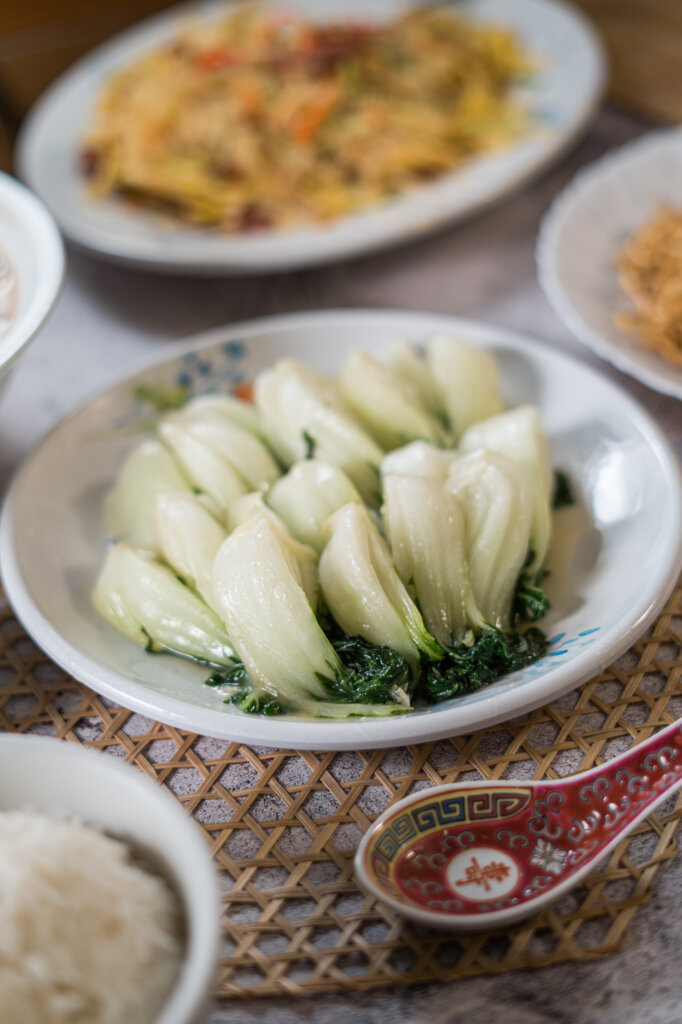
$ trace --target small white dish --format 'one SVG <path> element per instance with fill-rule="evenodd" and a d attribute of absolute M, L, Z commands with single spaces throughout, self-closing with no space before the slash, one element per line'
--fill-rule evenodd
<path fill-rule="evenodd" d="M 618 284 L 616 262 L 617 252 L 632 233 L 663 204 L 682 207 L 682 130 L 676 129 L 648 134 L 611 152 L 579 173 L 553 202 L 541 223 L 536 252 L 539 282 L 556 313 L 577 338 L 602 358 L 657 391 L 682 399 L 682 371 L 639 343 L 636 337 L 619 329 L 614 322 L 614 314 L 628 308 L 628 301 Z"/>
<path fill-rule="evenodd" d="M 538 173 L 561 155 L 590 121 L 602 93 L 606 67 L 601 45 L 589 22 L 574 9 L 555 0 L 458 0 L 457 9 L 481 22 L 493 22 L 513 28 L 539 64 L 538 72 L 520 92 L 540 128 L 509 148 L 478 158 L 438 180 L 362 212 L 322 225 L 233 236 L 198 231 L 112 200 L 92 201 L 77 167 L 77 157 L 103 83 L 116 71 L 173 37 L 179 19 L 188 14 L 213 20 L 226 10 L 224 4 L 206 0 L 166 10 L 108 41 L 62 76 L 36 104 L 23 126 L 18 145 L 18 164 L 23 179 L 38 193 L 53 212 L 68 239 L 104 258 L 168 272 L 202 274 L 256 273 L 328 263 L 407 241 L 460 219 L 493 202 Z M 314 0 L 290 0 L 283 6 L 301 9 L 307 16 L 385 20 L 409 5 L 407 0 L 338 0 L 323 7 Z M 281 0 L 267 0 L 271 8 L 283 7 Z"/>
<path fill-rule="evenodd" d="M 150 717 L 203 734 L 249 743 L 298 749 L 362 749 L 427 741 L 492 725 L 551 700 L 600 671 L 637 639 L 664 603 L 682 568 L 682 493 L 677 465 L 658 427 L 632 398 L 591 368 L 541 344 L 486 325 L 432 314 L 373 310 L 312 313 L 280 316 L 220 329 L 177 345 L 160 360 L 117 384 L 58 426 L 29 457 L 11 486 L 0 521 L 0 561 L 6 593 L 22 623 L 43 650 L 70 674 L 99 692 Z M 242 384 L 280 357 L 291 356 L 332 375 L 353 347 L 375 352 L 397 337 L 418 342 L 437 334 L 453 334 L 491 351 L 499 361 L 505 400 L 511 405 L 529 401 L 537 406 L 549 433 L 555 465 L 566 471 L 580 494 L 578 507 L 557 512 L 552 571 L 547 587 L 553 607 L 541 624 L 552 644 L 542 660 L 469 696 L 388 718 L 335 720 L 245 714 L 224 703 L 220 693 L 204 685 L 207 669 L 170 655 L 149 655 L 96 616 L 89 596 L 104 555 L 106 537 L 101 500 L 152 409 L 140 399 L 139 385 L 185 386 L 190 394 Z"/>
<path fill-rule="evenodd" d="M 41 202 L 25 187 L 8 175 L 0 173 L 0 254 L 7 260 L 16 279 L 16 305 L 8 326 L 0 335 L 0 388 L 6 380 L 7 374 L 22 351 L 36 335 L 51 311 L 59 294 L 63 278 L 65 261 L 63 244 L 57 228 L 51 216 Z"/>
<path fill-rule="evenodd" d="M 169 793 L 114 757 L 48 737 L 3 735 L 0 740 L 0 811 L 28 809 L 57 817 L 70 817 L 98 827 L 148 854 L 170 880 L 182 901 L 187 927 L 186 951 L 180 974 L 163 1008 L 152 1024 L 199 1024 L 205 1019 L 218 957 L 220 896 L 211 856 L 197 826 Z"/>

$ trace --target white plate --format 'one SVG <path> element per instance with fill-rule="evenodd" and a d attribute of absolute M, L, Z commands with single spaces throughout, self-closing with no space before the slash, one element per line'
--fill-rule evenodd
<path fill-rule="evenodd" d="M 13 482 L 0 520 L 0 563 L 7 595 L 24 626 L 51 658 L 93 689 L 153 718 L 201 733 L 246 742 L 301 749 L 359 749 L 436 739 L 504 720 L 549 700 L 593 675 L 631 645 L 662 606 L 682 567 L 682 495 L 677 467 L 658 428 L 633 400 L 593 370 L 546 347 L 498 329 L 458 319 L 418 313 L 370 311 L 341 311 L 276 317 L 218 330 L 177 346 L 173 355 L 116 385 L 55 429 L 29 458 Z M 549 591 L 554 606 L 542 624 L 553 643 L 543 660 L 471 696 L 390 718 L 337 721 L 248 715 L 225 705 L 217 692 L 203 685 L 207 670 L 171 655 L 149 655 L 98 618 L 88 598 L 104 554 L 102 499 L 133 441 L 133 425 L 149 419 L 149 410 L 134 397 L 137 383 L 187 384 L 195 393 L 247 379 L 284 354 L 299 358 L 321 371 L 333 374 L 351 347 L 375 350 L 397 337 L 421 340 L 435 333 L 453 333 L 490 349 L 500 361 L 506 401 L 536 403 L 550 433 L 555 464 L 565 469 L 578 486 L 583 506 L 557 513 L 557 533 Z"/>
<path fill-rule="evenodd" d="M 621 330 L 613 322 L 614 313 L 628 307 L 628 301 L 619 286 L 616 269 L 616 253 L 630 235 L 663 203 L 682 207 L 682 129 L 653 133 L 621 147 L 580 172 L 553 203 L 541 224 L 536 254 L 540 284 L 555 311 L 577 338 L 619 369 L 658 391 L 682 399 L 682 369 L 671 364 L 638 343 L 636 337 Z"/>
<path fill-rule="evenodd" d="M 377 249 L 427 232 L 467 215 L 498 198 L 539 171 L 564 150 L 587 123 L 596 107 L 604 82 L 605 64 L 600 44 L 585 18 L 554 0 L 462 0 L 456 7 L 483 21 L 493 21 L 514 28 L 542 66 L 523 95 L 542 127 L 531 137 L 502 152 L 479 159 L 429 185 L 364 212 L 340 219 L 327 226 L 312 226 L 245 236 L 220 236 L 175 225 L 157 216 L 131 209 L 116 200 L 92 202 L 77 168 L 77 154 L 91 119 L 98 94 L 111 73 L 173 36 L 179 14 L 191 10 L 200 16 L 213 17 L 223 8 L 212 2 L 176 8 L 149 19 L 94 51 L 58 80 L 33 109 L 22 130 L 18 150 L 21 175 L 50 207 L 68 238 L 102 256 L 144 267 L 191 273 L 256 272 L 320 264 Z M 370 6 L 360 0 L 337 0 L 324 9 L 331 16 L 353 15 L 386 19 L 407 5 L 405 0 L 375 0 Z M 294 0 L 294 5 L 319 18 L 320 5 L 311 0 Z"/>

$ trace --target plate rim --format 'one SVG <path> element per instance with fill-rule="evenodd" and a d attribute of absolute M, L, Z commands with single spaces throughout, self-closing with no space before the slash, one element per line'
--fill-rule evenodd
<path fill-rule="evenodd" d="M 682 570 L 682 479 L 673 451 L 660 428 L 640 403 L 597 369 L 564 352 L 525 335 L 478 321 L 417 310 L 367 309 L 312 311 L 264 317 L 212 329 L 173 343 L 169 350 L 140 362 L 56 424 L 27 456 L 11 481 L 0 515 L 0 569 L 7 598 L 21 623 L 40 648 L 75 679 L 132 710 L 156 720 L 206 736 L 285 749 L 345 750 L 379 748 L 441 739 L 474 729 L 486 728 L 555 699 L 592 677 L 625 652 L 662 609 Z M 177 359 L 181 354 L 232 340 L 244 340 L 265 330 L 288 329 L 388 317 L 423 324 L 426 330 L 448 328 L 522 349 L 550 351 L 553 357 L 579 367 L 626 402 L 656 456 L 667 481 L 673 501 L 672 520 L 679 525 L 667 541 L 668 569 L 649 581 L 635 616 L 611 630 L 566 665 L 559 665 L 510 694 L 492 696 L 476 705 L 450 705 L 428 715 L 409 715 L 341 722 L 312 719 L 274 719 L 190 705 L 180 698 L 168 696 L 104 667 L 70 643 L 40 610 L 23 579 L 13 543 L 15 528 L 14 507 L 24 474 L 45 445 L 74 418 L 111 391 L 144 372 Z M 287 734 L 283 747 L 281 732 Z"/>
<path fill-rule="evenodd" d="M 273 272 L 328 264 L 372 254 L 395 244 L 407 244 L 460 222 L 490 207 L 543 173 L 569 150 L 587 127 L 597 111 L 606 86 L 608 61 L 604 44 L 589 17 L 567 0 L 541 0 L 543 8 L 570 19 L 583 35 L 583 53 L 589 53 L 593 75 L 592 88 L 582 107 L 575 110 L 565 131 L 558 135 L 538 157 L 459 209 L 443 212 L 425 222 L 423 214 L 417 210 L 400 225 L 380 225 L 358 239 L 342 239 L 329 249 L 324 245 L 325 231 L 315 234 L 313 225 L 303 253 L 291 258 L 284 252 L 270 256 L 250 253 L 246 246 L 242 252 L 202 256 L 184 255 L 161 245 L 152 252 L 130 252 L 131 240 L 126 236 L 119 237 L 99 225 L 90 225 L 87 217 L 65 215 L 39 188 L 32 171 L 32 153 L 40 138 L 40 128 L 51 106 L 62 90 L 98 64 L 112 50 L 134 41 L 136 36 L 185 12 L 219 7 L 222 0 L 186 1 L 149 16 L 115 34 L 74 62 L 42 93 L 24 120 L 17 138 L 15 164 L 19 176 L 42 200 L 53 215 L 65 237 L 74 245 L 100 259 L 149 271 L 191 275 L 209 274 L 223 276 Z M 371 216 L 381 210 L 382 204 L 374 204 L 366 210 L 337 220 L 335 224 L 347 223 L 353 217 Z M 242 237 L 226 235 L 227 245 L 238 245 Z M 285 236 L 287 232 L 272 232 L 276 240 Z M 433 184 L 441 183 L 449 176 L 445 175 Z M 429 194 L 427 186 L 417 194 Z M 533 4 L 539 0 L 524 0 Z"/>
<path fill-rule="evenodd" d="M 554 198 L 543 216 L 538 229 L 535 248 L 535 260 L 538 283 L 554 312 L 580 343 L 620 371 L 659 393 L 682 400 L 682 370 L 678 371 L 681 379 L 677 381 L 666 376 L 663 361 L 660 371 L 640 365 L 636 357 L 614 345 L 601 331 L 591 326 L 578 310 L 562 281 L 558 270 L 559 236 L 572 212 L 599 183 L 610 178 L 616 180 L 622 168 L 646 154 L 677 144 L 682 150 L 682 125 L 650 131 L 607 152 L 581 169 Z"/>

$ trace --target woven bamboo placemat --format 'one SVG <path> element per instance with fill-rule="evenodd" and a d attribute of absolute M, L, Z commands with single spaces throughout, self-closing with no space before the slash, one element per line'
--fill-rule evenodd
<path fill-rule="evenodd" d="M 598 677 L 543 709 L 490 730 L 435 743 L 375 752 L 320 753 L 251 748 L 198 736 L 156 723 L 113 704 L 72 680 L 33 645 L 4 602 L 0 600 L 0 731 L 47 734 L 91 746 L 125 759 L 171 790 L 203 827 L 212 847 L 224 891 L 224 948 L 217 995 L 235 997 L 315 993 L 423 983 L 601 957 L 620 947 L 636 909 L 649 897 L 659 867 L 675 853 L 674 837 L 682 806 L 682 796 L 642 823 L 580 887 L 544 914 L 500 933 L 456 937 L 407 924 L 360 893 L 353 878 L 352 859 L 358 840 L 374 816 L 390 802 L 416 790 L 455 779 L 556 777 L 590 767 L 651 734 L 656 728 L 682 716 L 682 581 L 648 635 Z"/>

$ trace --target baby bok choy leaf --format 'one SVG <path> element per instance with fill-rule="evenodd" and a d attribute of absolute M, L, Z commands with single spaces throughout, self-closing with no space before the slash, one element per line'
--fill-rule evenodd
<path fill-rule="evenodd" d="M 325 682 L 341 670 L 341 664 L 329 641 L 318 624 L 302 584 L 302 576 L 298 562 L 287 546 L 281 534 L 264 515 L 249 520 L 235 530 L 223 543 L 216 556 L 213 569 L 214 599 L 256 694 L 272 697 L 286 707 L 296 709 L 304 699 L 324 699 L 328 694 Z"/>
<path fill-rule="evenodd" d="M 132 450 L 123 463 L 116 482 L 106 500 L 105 513 L 108 530 L 112 538 L 129 542 L 133 546 L 155 554 L 159 551 L 155 525 L 157 495 L 167 492 L 190 491 L 190 484 L 167 448 L 157 439 L 151 438 L 144 441 Z"/>
<path fill-rule="evenodd" d="M 531 543 L 535 555 L 530 570 L 537 572 L 544 564 L 550 543 L 552 522 L 551 509 L 553 478 L 549 445 L 539 414 L 533 406 L 525 405 L 505 412 L 476 424 L 468 429 L 462 437 L 459 446 L 461 452 L 466 453 L 484 449 L 500 453 L 515 462 L 523 472 L 532 497 L 532 512 Z"/>
<path fill-rule="evenodd" d="M 275 527 L 285 533 L 287 532 L 287 526 L 281 517 L 266 504 L 263 491 L 258 490 L 249 492 L 238 499 L 231 505 L 227 519 L 228 530 L 231 532 L 239 526 L 253 518 L 263 515 L 271 521 Z"/>
<path fill-rule="evenodd" d="M 284 522 L 294 537 L 313 548 L 319 553 L 325 545 L 323 525 L 332 513 L 345 504 L 354 502 L 362 503 L 360 495 L 345 473 L 339 468 L 330 463 L 312 458 L 294 464 L 287 473 L 276 482 L 267 493 L 267 504 Z"/>
<path fill-rule="evenodd" d="M 203 442 L 232 467 L 250 489 L 256 489 L 264 484 L 272 484 L 280 475 L 280 469 L 264 443 L 251 432 L 232 422 L 225 416 L 208 408 L 199 415 L 196 409 L 189 412 L 184 409 L 177 413 L 169 414 L 166 420 L 182 424 L 193 438 Z"/>
<path fill-rule="evenodd" d="M 319 585 L 317 569 L 317 554 L 313 548 L 299 541 L 290 534 L 284 521 L 265 504 L 263 493 L 259 491 L 250 493 L 239 499 L 231 506 L 229 521 L 230 533 L 243 524 L 260 517 L 266 518 L 270 523 L 290 555 L 296 559 L 301 578 L 301 583 L 312 608 L 317 608 Z"/>
<path fill-rule="evenodd" d="M 389 549 L 363 506 L 349 503 L 333 514 L 328 523 L 329 538 L 320 558 L 319 572 L 322 591 L 330 612 L 345 633 L 361 637 L 378 646 L 386 646 L 396 651 L 416 670 L 421 654 L 434 660 L 442 657 L 443 650 L 426 628 L 421 615 L 402 582 L 394 566 Z"/>
<path fill-rule="evenodd" d="M 401 712 L 409 708 L 408 668 L 394 651 L 381 651 L 359 641 L 338 644 L 338 651 L 326 636 L 313 613 L 302 586 L 298 564 L 283 541 L 283 537 L 265 516 L 247 521 L 225 540 L 214 563 L 214 588 L 216 600 L 243 664 L 229 673 L 212 677 L 212 684 L 240 687 L 228 700 L 245 712 L 276 714 L 296 712 L 320 717 L 377 716 Z"/>
<path fill-rule="evenodd" d="M 294 360 L 286 359 L 257 376 L 255 383 L 255 400 L 265 433 L 273 449 L 287 466 L 313 455 L 342 469 L 350 479 L 366 502 L 378 505 L 380 492 L 378 470 L 384 452 L 353 418 L 343 404 L 336 388 L 332 382 Z"/>
<path fill-rule="evenodd" d="M 226 535 L 225 529 L 192 493 L 184 492 L 172 492 L 158 495 L 156 505 L 156 530 L 160 552 L 164 560 L 184 582 L 193 588 L 209 606 L 213 608 L 212 567 L 215 556 Z"/>
<path fill-rule="evenodd" d="M 177 415 L 171 413 L 158 425 L 161 436 L 173 453 L 196 489 L 210 496 L 216 504 L 223 516 L 227 517 L 231 504 L 248 491 L 249 487 L 234 467 L 203 439 L 195 436 Z"/>
<path fill-rule="evenodd" d="M 348 357 L 342 367 L 338 378 L 339 390 L 344 401 L 365 428 L 383 448 L 391 450 L 417 438 L 440 444 L 446 443 L 445 430 L 435 416 L 421 403 L 414 390 L 408 386 L 399 374 L 367 353 L 356 349 Z"/>
<path fill-rule="evenodd" d="M 443 647 L 451 647 L 462 630 L 469 626 L 485 629 L 485 622 L 475 603 L 468 570 L 465 516 L 456 498 L 439 483 L 427 478 L 390 474 L 384 478 L 384 502 L 382 513 L 386 532 L 395 565 L 402 580 L 414 595 L 429 631 Z"/>
<path fill-rule="evenodd" d="M 184 417 L 201 419 L 207 415 L 212 416 L 219 416 L 231 423 L 244 429 L 257 436 L 261 436 L 261 428 L 259 418 L 254 405 L 228 394 L 215 392 L 193 398 L 182 407 Z"/>
<path fill-rule="evenodd" d="M 408 390 L 420 404 L 440 418 L 445 411 L 441 401 L 438 387 L 422 355 L 407 341 L 400 339 L 394 341 L 379 352 L 376 357 L 380 362 L 390 368 L 394 375 L 398 376 Z"/>
<path fill-rule="evenodd" d="M 529 543 L 532 509 L 525 476 L 516 464 L 499 453 L 478 450 L 453 462 L 446 485 L 461 503 L 466 519 L 468 564 L 475 602 L 484 620 L 492 627 L 505 630 L 510 628 L 512 616 L 512 603 L 517 579 L 526 559 Z"/>
<path fill-rule="evenodd" d="M 439 448 L 427 442 L 421 441 L 414 441 L 389 453 L 384 458 L 381 464 L 380 470 L 383 481 L 388 475 L 394 474 L 427 478 L 439 483 L 445 483 L 452 462 L 459 457 L 456 450 Z"/>
<path fill-rule="evenodd" d="M 503 405 L 499 392 L 499 371 L 496 361 L 490 353 L 452 337 L 435 337 L 426 344 L 426 361 L 437 387 L 441 404 L 449 420 L 454 435 L 457 439 L 471 424 L 502 412 Z"/>
<path fill-rule="evenodd" d="M 110 549 L 92 595 L 93 604 L 101 615 L 127 637 L 151 651 L 166 651 L 183 655 L 204 663 L 231 667 L 234 663 L 234 650 L 220 620 L 208 606 L 181 582 L 171 570 L 124 543 L 119 543 Z"/>

